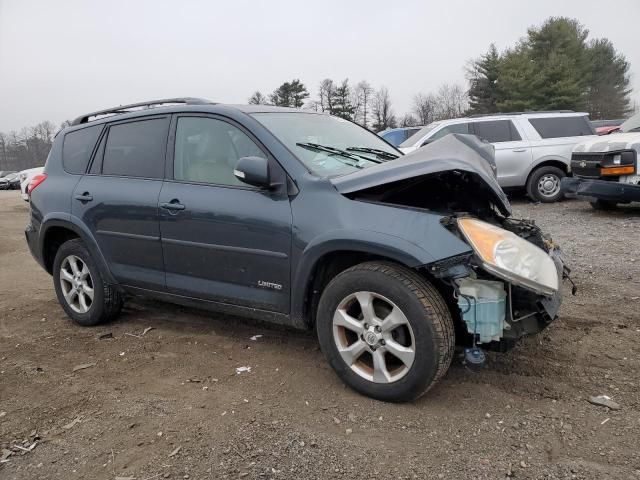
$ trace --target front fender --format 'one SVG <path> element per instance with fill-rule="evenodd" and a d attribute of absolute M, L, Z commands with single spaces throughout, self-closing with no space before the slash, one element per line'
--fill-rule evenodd
<path fill-rule="evenodd" d="M 115 284 L 117 283 L 114 278 L 102 253 L 91 231 L 76 217 L 70 214 L 61 212 L 51 212 L 44 217 L 41 223 L 38 237 L 39 241 L 38 248 L 42 259 L 44 257 L 48 231 L 53 227 L 60 227 L 68 229 L 74 232 L 82 239 L 99 269 L 102 276 L 106 283 Z"/>
<path fill-rule="evenodd" d="M 435 261 L 440 259 L 421 246 L 406 239 L 386 233 L 368 230 L 335 230 L 321 235 L 309 242 L 298 258 L 296 271 L 293 276 L 291 314 L 292 320 L 301 326 L 306 324 L 305 313 L 305 301 L 308 287 L 311 276 L 320 261 L 324 256 L 333 252 L 346 251 L 360 252 L 384 257 L 411 268 L 415 268 Z M 455 236 L 445 230 L 447 234 L 459 241 Z M 464 244 L 467 250 L 470 248 Z"/>

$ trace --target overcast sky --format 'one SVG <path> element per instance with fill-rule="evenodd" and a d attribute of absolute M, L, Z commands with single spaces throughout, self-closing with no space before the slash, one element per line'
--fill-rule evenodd
<path fill-rule="evenodd" d="M 375 87 L 388 86 L 397 113 L 408 111 L 415 93 L 432 91 L 445 82 L 465 85 L 464 66 L 468 60 L 484 52 L 492 41 L 501 49 L 514 45 L 530 25 L 538 25 L 549 16 L 574 16 L 590 30 L 591 37 L 608 37 L 632 65 L 633 100 L 640 100 L 640 0 L 563 0 L 405 1 L 287 0 L 257 1 L 234 0 L 222 1 L 176 0 L 172 1 L 0 0 L 0 131 L 19 129 L 47 119 L 57 123 L 93 110 L 143 100 L 180 96 L 198 96 L 221 102 L 244 103 L 256 88 L 267 94 L 284 81 L 300 77 L 314 98 L 321 78 L 367 80 Z"/>

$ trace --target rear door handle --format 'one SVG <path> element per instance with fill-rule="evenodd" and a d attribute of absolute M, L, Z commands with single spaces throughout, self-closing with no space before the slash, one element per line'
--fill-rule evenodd
<path fill-rule="evenodd" d="M 160 207 L 167 210 L 172 211 L 178 211 L 183 210 L 185 209 L 185 205 L 178 203 L 180 202 L 176 199 L 175 199 L 170 202 L 166 202 L 160 203 Z"/>
<path fill-rule="evenodd" d="M 524 152 L 527 150 L 523 148 L 524 149 L 514 149 L 511 151 L 516 152 Z"/>
<path fill-rule="evenodd" d="M 84 192 L 83 194 L 79 194 L 74 196 L 75 199 L 82 202 L 89 202 L 93 200 L 93 196 L 88 193 L 90 192 Z"/>

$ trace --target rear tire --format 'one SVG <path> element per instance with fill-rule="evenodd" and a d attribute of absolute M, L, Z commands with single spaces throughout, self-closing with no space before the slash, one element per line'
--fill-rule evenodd
<path fill-rule="evenodd" d="M 603 200 L 594 200 L 596 201 L 591 201 L 590 203 L 593 209 L 601 211 L 611 211 L 616 209 L 617 207 L 617 203 L 615 202 Z"/>
<path fill-rule="evenodd" d="M 449 311 L 442 297 L 430 283 L 415 272 L 403 266 L 384 262 L 368 262 L 354 266 L 337 275 L 323 291 L 318 307 L 316 328 L 321 348 L 328 361 L 341 379 L 352 388 L 362 394 L 379 400 L 397 402 L 414 400 L 424 394 L 445 374 L 452 360 L 455 344 L 454 325 Z"/>
<path fill-rule="evenodd" d="M 526 186 L 528 196 L 533 200 L 545 203 L 552 203 L 561 200 L 564 196 L 560 187 L 560 181 L 567 175 L 564 171 L 557 167 L 549 166 L 544 166 L 536 169 L 529 176 Z"/>
<path fill-rule="evenodd" d="M 61 245 L 56 254 L 53 266 L 53 275 L 54 285 L 57 297 L 66 314 L 76 323 L 83 326 L 94 326 L 114 318 L 120 313 L 123 303 L 123 298 L 116 288 L 105 283 L 97 266 L 81 239 L 72 239 Z"/>

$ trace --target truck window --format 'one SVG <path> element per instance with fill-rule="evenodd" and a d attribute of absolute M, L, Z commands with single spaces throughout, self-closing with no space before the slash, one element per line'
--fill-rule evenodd
<path fill-rule="evenodd" d="M 553 138 L 579 136 L 590 135 L 594 135 L 595 133 L 591 125 L 588 121 L 586 116 L 571 116 L 569 117 L 554 117 L 528 118 L 531 124 L 542 138 Z"/>

